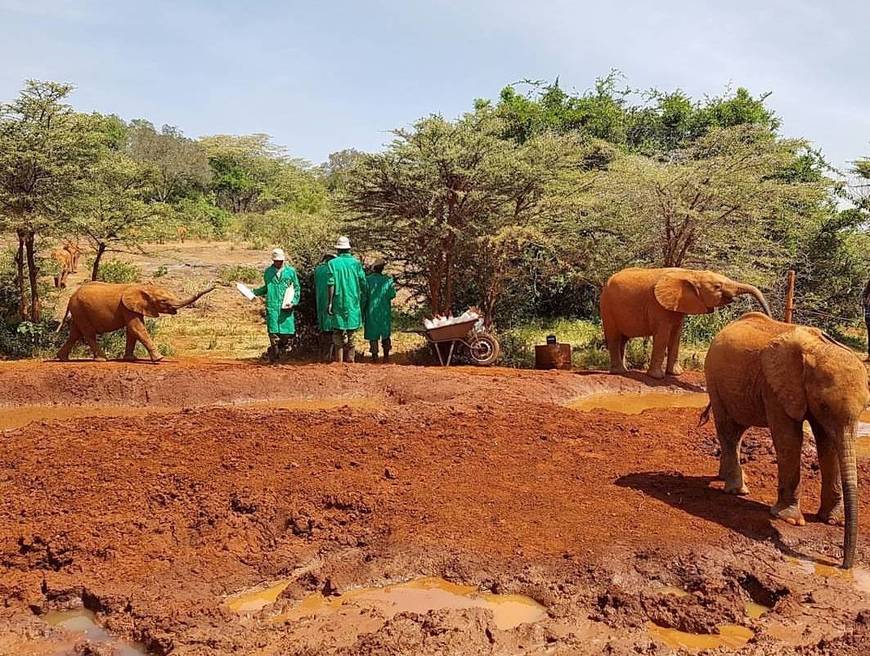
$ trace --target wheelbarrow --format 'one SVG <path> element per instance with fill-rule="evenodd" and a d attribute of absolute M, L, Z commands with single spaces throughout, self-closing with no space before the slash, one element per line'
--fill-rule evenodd
<path fill-rule="evenodd" d="M 488 366 L 493 364 L 498 357 L 500 349 L 498 342 L 492 335 L 481 329 L 476 328 L 479 319 L 475 318 L 465 321 L 416 332 L 423 335 L 436 353 L 441 366 L 450 366 L 458 343 L 466 348 L 473 364 L 481 366 Z M 445 358 L 444 350 L 448 351 Z"/>

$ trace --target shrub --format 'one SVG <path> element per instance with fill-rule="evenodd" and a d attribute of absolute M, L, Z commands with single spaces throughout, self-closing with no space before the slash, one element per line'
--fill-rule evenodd
<path fill-rule="evenodd" d="M 13 358 L 27 358 L 43 355 L 49 357 L 53 356 L 54 352 L 66 338 L 66 335 L 60 335 L 56 333 L 57 322 L 53 320 L 44 320 L 37 323 L 25 321 L 16 324 L 12 323 L 0 323 L 0 355 Z"/>
<path fill-rule="evenodd" d="M 194 198 L 186 198 L 179 201 L 175 207 L 174 223 L 188 229 L 188 238 L 195 237 L 209 239 L 225 239 L 232 222 L 232 215 L 225 210 L 216 206 L 207 198 L 203 196 Z"/>
<path fill-rule="evenodd" d="M 234 265 L 230 266 L 223 266 L 218 269 L 218 278 L 222 284 L 230 284 L 239 281 L 249 284 L 259 284 L 262 280 L 262 271 L 253 266 L 243 265 Z"/>
<path fill-rule="evenodd" d="M 141 271 L 138 266 L 115 259 L 111 259 L 102 263 L 98 275 L 98 280 L 110 283 L 129 283 L 138 281 L 141 277 Z"/>

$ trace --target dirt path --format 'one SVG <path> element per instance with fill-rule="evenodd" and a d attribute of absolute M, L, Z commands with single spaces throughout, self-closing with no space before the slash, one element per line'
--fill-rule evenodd
<path fill-rule="evenodd" d="M 366 366 L 263 366 L 230 362 L 181 361 L 161 364 L 19 363 L 0 366 L 0 397 L 9 408 L 25 406 L 35 421 L 0 434 L 0 653 L 104 653 L 44 621 L 46 611 L 84 604 L 112 636 L 141 642 L 152 654 L 517 654 L 667 654 L 685 632 L 736 635 L 725 654 L 870 654 L 870 574 L 859 568 L 852 577 L 814 565 L 838 561 L 842 530 L 811 522 L 799 530 L 771 520 L 767 508 L 776 495 L 775 461 L 766 431 L 750 432 L 745 448 L 751 496 L 726 498 L 714 480 L 716 445 L 711 426 L 697 428 L 697 409 L 671 407 L 633 415 L 566 408 L 571 400 L 599 392 L 642 392 L 647 380 L 588 374 Z M 496 594 L 515 593 L 544 606 L 545 617 L 506 630 L 473 592 L 474 605 L 402 613 L 337 596 L 363 586 L 376 586 L 434 576 Z M 236 612 L 232 596 L 266 583 L 274 593 L 260 610 Z M 805 510 L 817 506 L 819 478 L 810 444 L 806 457 Z M 870 497 L 863 496 L 859 564 L 870 563 Z M 690 376 L 655 391 L 702 392 L 701 379 Z M 52 404 L 76 407 L 93 415 L 51 418 Z M 758 619 L 746 614 L 750 600 L 773 608 Z M 324 594 L 338 610 L 302 612 L 321 607 Z M 862 461 L 862 484 L 870 473 Z"/>

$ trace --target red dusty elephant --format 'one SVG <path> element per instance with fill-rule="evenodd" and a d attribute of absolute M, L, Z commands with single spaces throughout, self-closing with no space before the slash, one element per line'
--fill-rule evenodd
<path fill-rule="evenodd" d="M 162 314 L 175 314 L 178 310 L 191 304 L 215 288 L 210 287 L 184 300 L 178 300 L 170 292 L 159 286 L 150 283 L 114 284 L 99 282 L 87 282 L 74 292 L 68 303 L 67 314 L 70 318 L 70 336 L 58 353 L 58 360 L 67 360 L 71 349 L 79 340 L 84 340 L 92 350 L 95 359 L 104 361 L 105 357 L 96 340 L 97 335 L 126 328 L 126 346 L 124 359 L 135 360 L 134 349 L 137 341 L 141 342 L 155 363 L 162 359 L 148 333 L 144 323 L 144 317 L 156 317 Z"/>

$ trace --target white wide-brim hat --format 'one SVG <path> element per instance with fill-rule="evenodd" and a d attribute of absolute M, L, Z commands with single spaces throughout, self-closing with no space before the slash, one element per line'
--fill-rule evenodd
<path fill-rule="evenodd" d="M 272 261 L 285 261 L 285 254 L 282 248 L 277 248 L 272 251 Z"/>
<path fill-rule="evenodd" d="M 337 239 L 335 246 L 336 250 L 350 250 L 351 246 L 349 238 L 345 236 L 342 236 Z"/>

